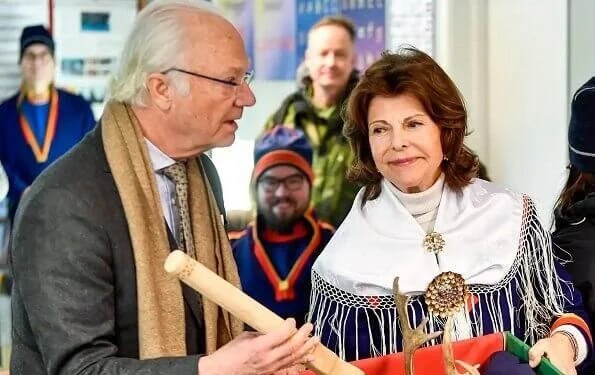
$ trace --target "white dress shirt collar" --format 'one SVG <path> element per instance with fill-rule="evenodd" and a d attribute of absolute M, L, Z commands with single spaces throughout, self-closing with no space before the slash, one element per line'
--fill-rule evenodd
<path fill-rule="evenodd" d="M 151 160 L 152 165 L 155 172 L 161 171 L 161 170 L 174 164 L 176 161 L 168 156 L 156 146 L 151 142 L 145 138 L 146 143 L 148 147 L 149 156 Z"/>

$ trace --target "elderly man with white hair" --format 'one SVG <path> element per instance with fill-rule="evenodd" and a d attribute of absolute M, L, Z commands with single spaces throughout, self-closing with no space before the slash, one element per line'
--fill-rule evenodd
<path fill-rule="evenodd" d="M 309 323 L 297 330 L 292 319 L 270 334 L 242 333 L 243 324 L 163 271 L 163 263 L 171 249 L 181 249 L 234 285 L 239 285 L 237 271 L 225 232 L 221 189 L 215 168 L 204 152 L 210 149 L 232 144 L 243 109 L 256 103 L 250 87 L 249 63 L 240 33 L 207 2 L 199 0 L 155 0 L 140 13 L 124 48 L 120 68 L 111 86 L 111 98 L 97 127 L 72 151 L 49 168 L 34 183 L 17 212 L 12 248 L 13 294 L 13 346 L 10 373 L 31 375 L 168 374 L 182 375 L 295 373 L 296 365 L 312 360 L 311 352 L 319 339 L 308 337 L 312 327 Z"/>

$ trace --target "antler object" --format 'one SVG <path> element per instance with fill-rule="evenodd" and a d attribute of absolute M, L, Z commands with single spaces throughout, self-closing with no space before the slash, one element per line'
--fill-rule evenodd
<path fill-rule="evenodd" d="M 454 324 L 453 316 L 449 316 L 446 322 L 443 337 L 442 346 L 445 369 L 446 375 L 480 375 L 478 369 L 479 365 L 473 366 L 463 361 L 457 360 L 454 359 L 454 355 L 452 347 L 452 332 Z M 465 373 L 459 373 L 456 369 L 455 364 L 458 364 L 465 369 Z"/>
<path fill-rule="evenodd" d="M 405 367 L 406 375 L 414 375 L 413 358 L 414 352 L 425 343 L 440 336 L 443 332 L 439 331 L 428 334 L 424 333 L 424 327 L 428 321 L 428 317 L 424 318 L 420 324 L 414 329 L 410 328 L 407 310 L 407 306 L 409 301 L 409 297 L 400 293 L 398 282 L 399 278 L 395 277 L 393 284 L 393 291 L 396 304 L 397 313 L 400 321 L 403 340 L 403 348 L 405 359 Z"/>

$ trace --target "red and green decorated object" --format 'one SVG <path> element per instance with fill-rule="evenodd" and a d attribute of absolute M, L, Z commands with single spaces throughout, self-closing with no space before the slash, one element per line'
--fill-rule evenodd
<path fill-rule="evenodd" d="M 495 333 L 476 338 L 454 342 L 452 346 L 454 354 L 454 358 L 472 365 L 479 365 L 480 372 L 492 354 L 502 351 L 506 351 L 519 358 L 521 362 L 528 362 L 528 356 L 529 346 L 510 333 Z M 364 371 L 365 375 L 405 375 L 405 367 L 404 354 L 401 352 L 393 354 L 351 362 L 352 364 Z M 415 352 L 413 360 L 415 375 L 424 375 L 445 374 L 442 344 L 419 349 Z M 550 361 L 544 358 L 535 370 L 536 375 L 564 375 L 553 366 Z M 306 371 L 301 375 L 315 375 L 310 371 Z M 460 373 L 464 373 L 463 369 L 459 368 Z"/>

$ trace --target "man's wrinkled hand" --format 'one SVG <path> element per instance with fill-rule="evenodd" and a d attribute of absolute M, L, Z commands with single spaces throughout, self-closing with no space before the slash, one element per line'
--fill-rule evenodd
<path fill-rule="evenodd" d="M 225 375 L 229 374 L 240 375 L 294 375 L 298 374 L 299 366 L 312 361 L 314 358 L 312 354 L 319 341 L 319 337 L 309 337 L 313 327 L 309 322 L 296 331 L 295 319 L 287 319 L 281 327 L 267 334 L 261 334 L 254 332 L 245 332 L 212 354 L 201 358 L 198 365 L 200 375 Z"/>

